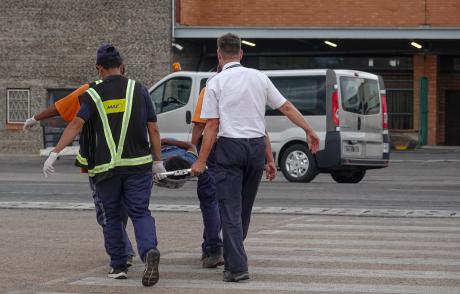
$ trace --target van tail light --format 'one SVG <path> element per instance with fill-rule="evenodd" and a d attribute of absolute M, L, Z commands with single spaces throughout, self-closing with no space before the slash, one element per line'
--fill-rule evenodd
<path fill-rule="evenodd" d="M 339 113 L 338 96 L 338 92 L 336 91 L 335 90 L 332 94 L 332 116 L 335 126 L 339 126 L 340 123 L 339 118 Z"/>
<path fill-rule="evenodd" d="M 382 127 L 384 130 L 388 130 L 388 115 L 387 106 L 386 95 L 381 95 L 382 105 Z"/>

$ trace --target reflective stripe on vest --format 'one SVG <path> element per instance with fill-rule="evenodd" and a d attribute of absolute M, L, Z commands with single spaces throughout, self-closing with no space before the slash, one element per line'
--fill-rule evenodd
<path fill-rule="evenodd" d="M 117 148 L 114 141 L 106 113 L 101 99 L 99 95 L 95 90 L 91 88 L 87 90 L 88 93 L 96 105 L 98 112 L 102 122 L 104 134 L 110 154 L 111 159 L 109 163 L 98 165 L 88 171 L 89 177 L 99 173 L 105 172 L 113 168 L 120 166 L 133 166 L 140 165 L 152 162 L 152 156 L 150 155 L 134 158 L 122 158 L 124 144 L 132 110 L 133 93 L 134 91 L 135 81 L 129 79 L 127 84 L 125 110 L 123 116 L 122 125 L 119 142 Z"/>
<path fill-rule="evenodd" d="M 79 151 L 76 157 L 76 160 L 82 165 L 87 166 L 88 164 L 88 163 L 87 159 L 83 157 L 80 153 Z"/>

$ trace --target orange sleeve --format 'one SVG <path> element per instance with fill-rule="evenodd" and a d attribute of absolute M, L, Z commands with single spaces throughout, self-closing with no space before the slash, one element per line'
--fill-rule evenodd
<path fill-rule="evenodd" d="M 83 94 L 87 90 L 89 89 L 89 84 L 85 84 L 79 88 L 63 98 L 55 102 L 55 106 L 59 114 L 65 121 L 69 122 L 73 120 L 78 112 L 80 108 L 79 96 Z"/>
<path fill-rule="evenodd" d="M 204 95 L 205 95 L 205 88 L 203 88 L 200 92 L 192 120 L 192 122 L 197 123 L 206 123 L 206 120 L 201 118 L 201 113 Z"/>

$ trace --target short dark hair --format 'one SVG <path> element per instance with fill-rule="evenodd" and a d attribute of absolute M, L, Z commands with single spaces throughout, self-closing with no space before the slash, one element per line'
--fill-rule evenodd
<path fill-rule="evenodd" d="M 230 56 L 238 55 L 240 53 L 241 49 L 241 40 L 239 36 L 235 34 L 229 33 L 227 33 L 218 38 L 217 43 L 218 49 L 220 50 L 223 55 Z"/>
<path fill-rule="evenodd" d="M 109 44 L 102 44 L 99 48 L 97 52 L 97 55 L 96 64 L 101 66 L 106 69 L 117 68 L 121 66 L 123 64 L 123 60 L 120 53 L 119 52 L 113 45 Z"/>
<path fill-rule="evenodd" d="M 174 156 L 169 158 L 165 161 L 164 167 L 165 166 L 166 171 L 172 171 L 185 169 L 189 169 L 192 165 L 186 160 L 180 156 Z M 182 179 L 186 177 L 184 176 L 170 176 L 170 178 L 175 179 Z"/>

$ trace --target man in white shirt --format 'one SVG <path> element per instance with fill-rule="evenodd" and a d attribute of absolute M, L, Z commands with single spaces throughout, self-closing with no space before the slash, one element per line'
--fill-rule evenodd
<path fill-rule="evenodd" d="M 219 63 L 223 71 L 208 82 L 202 109 L 201 118 L 207 119 L 201 151 L 197 160 L 192 167 L 192 172 L 197 175 L 203 173 L 206 167 L 206 161 L 217 138 L 215 149 L 215 160 L 216 164 L 215 173 L 216 195 L 219 201 L 222 225 L 224 257 L 225 262 L 223 280 L 227 282 L 236 282 L 249 279 L 247 260 L 243 242 L 246 237 L 249 226 L 252 208 L 262 176 L 265 162 L 265 113 L 266 105 L 283 113 L 295 124 L 305 131 L 308 145 L 313 155 L 319 148 L 319 138 L 294 105 L 284 98 L 265 74 L 253 69 L 245 68 L 239 63 L 243 55 L 241 48 L 241 38 L 231 33 L 221 36 L 217 41 L 218 48 L 217 52 Z"/>

